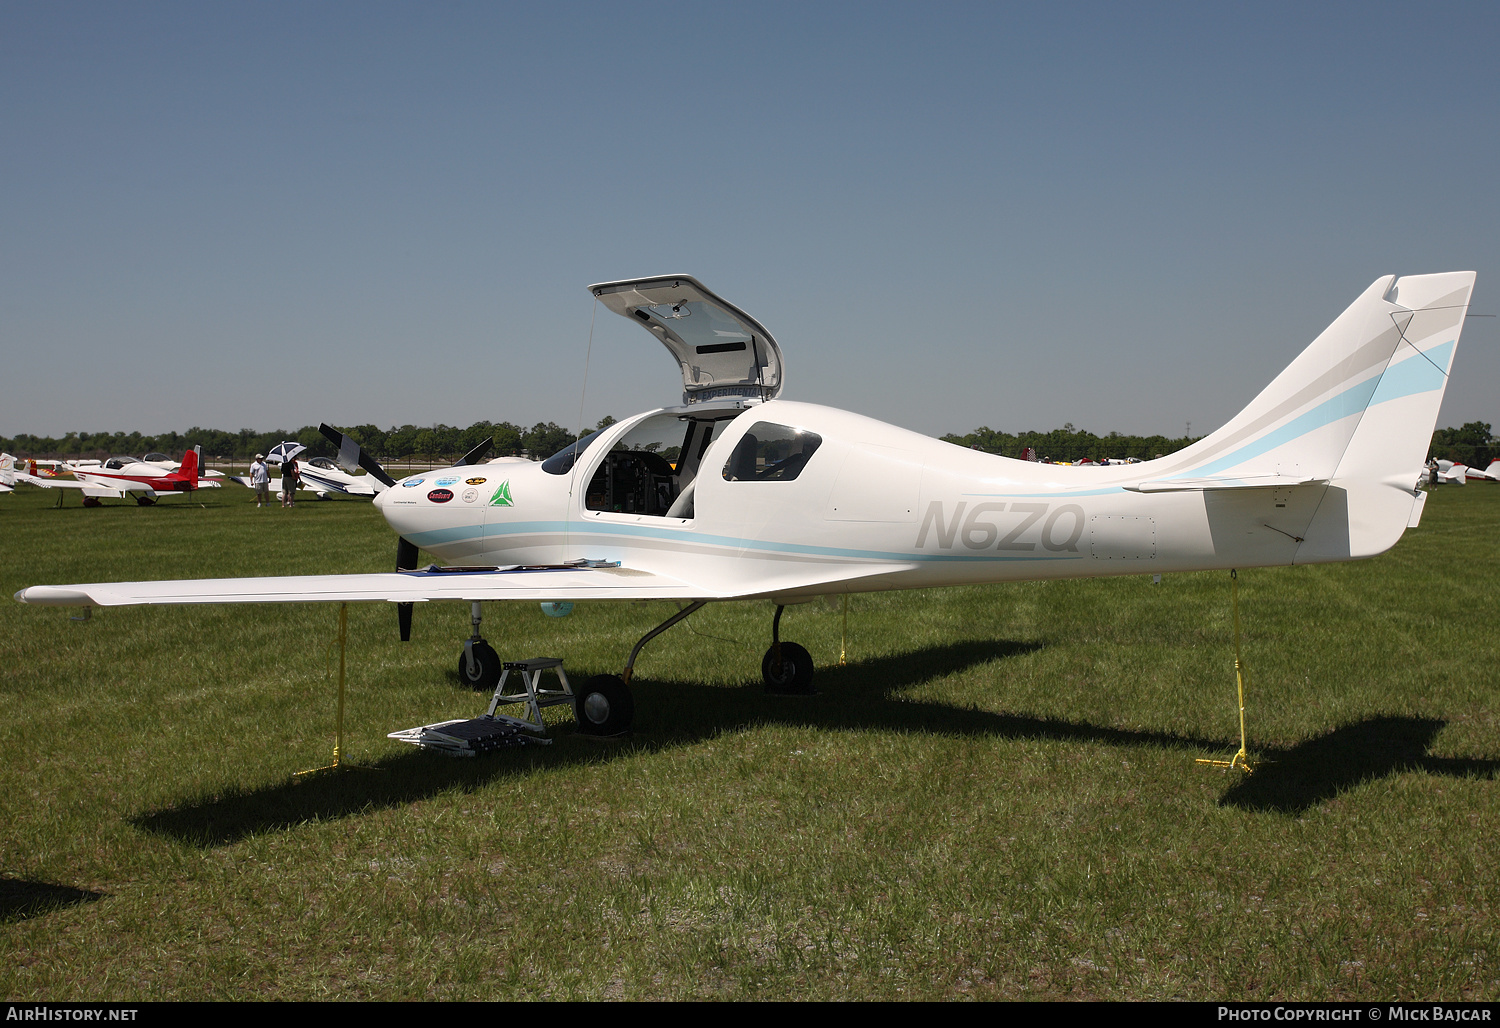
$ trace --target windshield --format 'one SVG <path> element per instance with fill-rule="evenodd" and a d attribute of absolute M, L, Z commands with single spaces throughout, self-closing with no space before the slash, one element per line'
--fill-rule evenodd
<path fill-rule="evenodd" d="M 556 475 L 566 474 L 571 469 L 579 454 L 588 448 L 598 437 L 600 433 L 596 431 L 584 436 L 572 444 L 543 461 L 541 466 L 544 471 Z"/>

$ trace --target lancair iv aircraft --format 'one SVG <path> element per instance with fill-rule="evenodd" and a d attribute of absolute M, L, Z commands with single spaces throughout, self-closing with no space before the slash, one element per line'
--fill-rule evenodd
<path fill-rule="evenodd" d="M 1384 552 L 1418 521 L 1426 494 L 1417 487 L 1476 276 L 1467 272 L 1378 279 L 1237 416 L 1211 435 L 1172 455 L 1136 464 L 1080 468 L 1034 463 L 965 449 L 851 413 L 781 398 L 784 368 L 780 346 L 759 322 L 686 275 L 602 283 L 589 287 L 598 302 L 653 334 L 681 366 L 683 403 L 617 422 L 541 462 L 510 459 L 457 466 L 395 481 L 373 501 L 399 535 L 395 573 L 271 578 L 33 586 L 15 594 L 20 602 L 61 606 L 324 601 L 469 601 L 475 630 L 459 659 L 461 676 L 486 687 L 499 676 L 498 658 L 478 634 L 482 601 L 678 600 L 688 604 L 635 644 L 621 676 L 597 675 L 574 694 L 580 730 L 611 735 L 627 729 L 634 713 L 628 678 L 642 645 L 710 601 L 766 599 L 777 605 L 762 671 L 769 689 L 806 692 L 814 670 L 806 649 L 779 638 L 783 606 L 824 595 L 957 584 L 1304 564 L 1358 559 Z M 341 462 L 379 468 L 344 437 Z M 416 568 L 418 547 L 450 563 Z"/>

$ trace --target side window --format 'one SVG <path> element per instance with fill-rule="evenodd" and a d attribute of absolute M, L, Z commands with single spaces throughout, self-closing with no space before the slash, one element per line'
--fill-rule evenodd
<path fill-rule="evenodd" d="M 796 479 L 822 441 L 819 435 L 787 426 L 762 422 L 754 425 L 736 445 L 723 469 L 723 478 L 728 481 L 788 481 Z"/>

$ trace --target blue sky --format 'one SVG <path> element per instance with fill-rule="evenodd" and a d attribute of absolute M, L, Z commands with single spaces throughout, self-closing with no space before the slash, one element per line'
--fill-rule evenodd
<path fill-rule="evenodd" d="M 1476 269 L 1475 311 L 1496 313 L 1500 84 L 1497 4 L 165 4 L 0 4 L 0 355 L 6 387 L 0 434 L 357 424 L 580 421 L 677 402 L 676 367 L 652 338 L 591 302 L 588 282 L 661 273 L 690 273 L 764 322 L 786 353 L 786 397 L 838 406 L 934 434 L 977 427 L 1203 434 L 1229 418 L 1378 275 Z M 1500 319 L 1469 319 L 1439 424 L 1500 420 Z"/>

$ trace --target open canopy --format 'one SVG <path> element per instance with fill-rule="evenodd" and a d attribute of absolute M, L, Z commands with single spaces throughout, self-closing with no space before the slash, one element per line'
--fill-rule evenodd
<path fill-rule="evenodd" d="M 677 275 L 591 284 L 590 292 L 613 312 L 641 324 L 666 346 L 681 368 L 685 405 L 728 398 L 771 400 L 781 393 L 784 361 L 778 344 L 758 321 L 713 293 L 690 276 Z"/>

